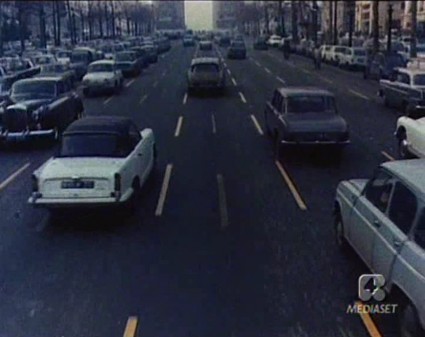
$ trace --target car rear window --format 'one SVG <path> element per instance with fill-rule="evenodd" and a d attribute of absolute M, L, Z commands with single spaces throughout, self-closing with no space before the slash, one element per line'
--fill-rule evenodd
<path fill-rule="evenodd" d="M 128 153 L 123 146 L 120 146 L 117 136 L 112 134 L 74 134 L 70 135 L 64 135 L 61 146 L 59 157 L 125 157 Z"/>
<path fill-rule="evenodd" d="M 287 113 L 305 113 L 312 112 L 316 113 L 323 112 L 334 112 L 336 111 L 333 97 L 327 96 L 320 96 L 308 95 L 303 96 L 301 95 L 299 96 L 287 97 Z"/>
<path fill-rule="evenodd" d="M 211 63 L 206 63 L 204 64 L 198 64 L 192 67 L 192 72 L 197 73 L 214 73 L 219 71 L 218 65 Z"/>
<path fill-rule="evenodd" d="M 366 51 L 364 50 L 354 50 L 354 55 L 357 56 L 366 56 Z"/>

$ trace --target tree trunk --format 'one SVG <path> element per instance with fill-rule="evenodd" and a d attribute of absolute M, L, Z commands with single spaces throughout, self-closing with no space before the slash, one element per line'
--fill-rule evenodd
<path fill-rule="evenodd" d="M 57 30 L 57 40 L 55 44 L 56 46 L 60 46 L 61 44 L 61 18 L 60 7 L 60 3 L 57 1 L 55 1 L 56 9 Z"/>
<path fill-rule="evenodd" d="M 411 34 L 410 53 L 410 57 L 413 58 L 417 57 L 417 6 L 417 2 L 415 1 L 411 1 L 411 16 L 412 14 L 411 21 Z"/>
<path fill-rule="evenodd" d="M 298 42 L 298 20 L 297 5 L 294 0 L 291 3 L 292 21 L 291 19 L 292 29 L 292 40 L 294 44 L 297 44 Z"/>
<path fill-rule="evenodd" d="M 334 0 L 334 8 L 333 29 L 334 34 L 333 35 L 333 44 L 336 45 L 338 44 L 338 28 L 337 24 L 338 20 L 338 1 L 336 0 Z"/>
<path fill-rule="evenodd" d="M 46 42 L 46 26 L 45 17 L 44 4 L 45 3 L 41 2 L 37 5 L 39 5 L 39 19 L 40 39 L 40 45 L 42 48 L 46 48 L 47 43 Z"/>
<path fill-rule="evenodd" d="M 265 24 L 265 28 L 266 34 L 270 34 L 269 25 L 269 16 L 268 5 L 267 0 L 264 4 L 264 12 Z"/>
<path fill-rule="evenodd" d="M 112 36 L 115 40 L 116 32 L 115 21 L 116 17 L 115 19 L 115 14 L 114 1 L 112 0 L 111 2 L 111 6 L 112 22 Z"/>
<path fill-rule="evenodd" d="M 3 57 L 4 53 L 4 46 L 3 27 L 3 4 L 0 0 L 0 57 Z"/>
<path fill-rule="evenodd" d="M 19 28 L 19 33 L 21 50 L 22 53 L 25 49 L 25 26 L 24 19 L 25 21 L 24 12 L 23 5 L 25 5 L 21 2 L 19 2 L 18 5 L 18 18 Z"/>
<path fill-rule="evenodd" d="M 130 35 L 130 19 L 127 15 L 126 19 L 127 31 L 127 35 Z"/>
<path fill-rule="evenodd" d="M 70 4 L 70 0 L 66 0 L 66 5 L 68 17 L 69 27 L 69 33 L 71 41 L 71 44 L 74 45 L 74 31 L 72 19 L 72 14 Z"/>
<path fill-rule="evenodd" d="M 53 35 L 53 41 L 56 46 L 57 37 L 57 33 L 56 18 L 57 13 L 56 12 L 56 6 L 55 2 L 51 2 L 52 8 L 52 17 Z"/>
<path fill-rule="evenodd" d="M 102 9 L 100 7 L 100 3 L 98 3 L 98 17 L 99 33 L 99 34 L 102 39 L 104 35 L 103 32 L 103 22 Z"/>
<path fill-rule="evenodd" d="M 81 40 L 84 41 L 85 39 L 84 40 L 85 30 L 85 23 L 83 10 L 81 8 L 80 13 L 80 17 L 81 23 L 80 21 L 81 27 Z"/>
<path fill-rule="evenodd" d="M 375 53 L 379 51 L 379 2 L 377 1 L 373 1 L 372 9 L 373 21 L 373 25 L 372 30 L 373 28 L 372 34 L 373 32 L 373 53 Z"/>
<path fill-rule="evenodd" d="M 108 5 L 107 1 L 104 2 L 104 6 L 105 24 L 105 36 L 108 37 L 110 36 L 109 16 L 108 9 Z"/>
<path fill-rule="evenodd" d="M 88 6 L 88 20 L 89 36 L 89 40 L 92 40 L 93 38 L 94 31 L 93 22 L 94 21 L 93 14 L 93 9 L 91 4 L 89 1 Z"/>

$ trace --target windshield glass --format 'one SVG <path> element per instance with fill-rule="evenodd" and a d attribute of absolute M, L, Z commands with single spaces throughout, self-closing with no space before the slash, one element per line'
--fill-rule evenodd
<path fill-rule="evenodd" d="M 88 70 L 89 73 L 102 72 L 112 72 L 114 69 L 113 65 L 108 63 L 99 63 L 97 64 L 93 64 L 89 65 Z"/>
<path fill-rule="evenodd" d="M 12 95 L 32 95 L 55 96 L 55 81 L 31 81 L 29 82 L 18 82 L 13 85 L 12 90 Z"/>
<path fill-rule="evenodd" d="M 314 113 L 323 112 L 334 112 L 336 111 L 333 97 L 327 96 L 316 96 L 311 95 L 307 96 L 296 96 L 287 98 L 287 113 L 301 113 L 316 112 Z"/>
<path fill-rule="evenodd" d="M 425 74 L 418 74 L 413 77 L 413 81 L 415 85 L 424 86 L 425 86 Z"/>
<path fill-rule="evenodd" d="M 122 157 L 127 154 L 119 150 L 120 148 L 118 143 L 117 136 L 109 134 L 75 134 L 73 135 L 64 135 L 62 142 L 59 156 L 62 157 Z"/>
<path fill-rule="evenodd" d="M 232 45 L 232 47 L 237 48 L 239 48 L 244 49 L 245 47 L 245 46 L 243 42 L 233 42 Z"/>
<path fill-rule="evenodd" d="M 45 64 L 50 64 L 54 62 L 54 59 L 50 57 L 42 56 L 40 56 L 35 58 L 35 63 L 42 65 Z"/>
<path fill-rule="evenodd" d="M 354 55 L 359 56 L 366 56 L 366 51 L 364 50 L 355 49 L 354 51 Z"/>
<path fill-rule="evenodd" d="M 76 52 L 78 53 L 72 53 L 71 57 L 71 61 L 74 62 L 87 62 L 89 58 L 88 53 L 80 52 Z"/>
<path fill-rule="evenodd" d="M 341 53 L 345 52 L 345 48 L 343 47 L 338 47 L 340 48 L 335 48 L 335 52 L 337 53 Z"/>
<path fill-rule="evenodd" d="M 130 61 L 128 62 L 134 61 L 135 57 L 133 53 L 120 53 L 116 55 L 115 59 L 120 62 L 125 61 Z"/>
<path fill-rule="evenodd" d="M 195 73 L 215 73 L 219 71 L 219 69 L 217 65 L 215 64 L 199 64 L 192 67 L 192 71 Z"/>
<path fill-rule="evenodd" d="M 63 52 L 58 52 L 57 55 L 57 57 L 62 58 L 66 58 L 71 56 L 71 53 L 66 51 L 61 51 Z"/>

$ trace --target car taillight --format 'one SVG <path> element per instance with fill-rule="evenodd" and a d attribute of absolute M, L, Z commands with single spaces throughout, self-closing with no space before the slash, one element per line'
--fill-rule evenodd
<path fill-rule="evenodd" d="M 31 177 L 32 183 L 32 192 L 38 192 L 39 190 L 38 182 L 38 178 L 33 174 Z"/>
<path fill-rule="evenodd" d="M 114 191 L 116 192 L 120 192 L 121 190 L 121 178 L 120 174 L 116 173 L 114 176 Z"/>

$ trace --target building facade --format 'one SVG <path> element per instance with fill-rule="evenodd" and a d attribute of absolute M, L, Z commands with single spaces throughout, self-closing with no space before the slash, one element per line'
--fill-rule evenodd
<path fill-rule="evenodd" d="M 153 1 L 156 29 L 159 30 L 185 29 L 185 8 L 183 0 L 176 0 L 172 1 Z"/>
<path fill-rule="evenodd" d="M 379 1 L 378 10 L 378 18 L 381 35 L 385 35 L 387 31 L 389 22 L 388 19 L 388 11 L 390 4 L 393 10 L 392 19 L 392 27 L 397 30 L 402 30 L 402 23 L 405 11 L 406 1 Z M 355 16 L 355 30 L 360 33 L 364 35 L 371 35 L 373 28 L 373 1 L 356 1 Z"/>
<path fill-rule="evenodd" d="M 355 10 L 355 1 L 339 1 L 335 2 L 331 1 L 324 1 L 323 6 L 321 11 L 322 23 L 322 31 L 325 35 L 329 37 L 330 33 L 333 29 L 335 16 L 334 11 L 336 6 L 336 26 L 339 37 L 349 32 L 350 26 L 350 10 L 353 11 Z M 354 21 L 353 24 L 353 30 L 354 28 Z M 354 14 L 353 19 L 355 16 L 355 12 Z"/>
<path fill-rule="evenodd" d="M 417 3 L 417 21 L 418 35 L 423 37 L 424 35 L 425 37 L 425 0 L 418 0 Z M 410 0 L 408 1 L 404 1 L 406 2 L 405 9 L 403 15 L 402 25 L 403 31 L 408 34 L 411 30 L 412 24 L 412 17 L 411 13 L 412 1 Z"/>
<path fill-rule="evenodd" d="M 243 4 L 243 2 L 237 1 L 213 1 L 213 8 L 212 12 L 213 18 L 213 29 L 218 30 L 224 29 L 225 30 L 230 30 L 238 28 L 238 15 L 240 8 Z"/>

